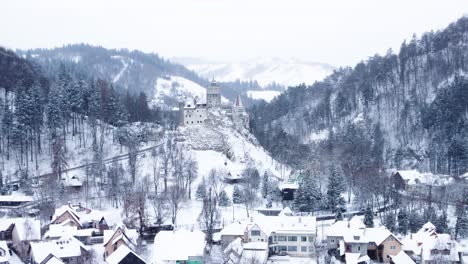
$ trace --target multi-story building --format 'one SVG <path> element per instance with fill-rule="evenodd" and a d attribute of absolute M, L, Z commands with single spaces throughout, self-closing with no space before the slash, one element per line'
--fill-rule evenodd
<path fill-rule="evenodd" d="M 277 254 L 283 252 L 291 256 L 302 257 L 314 255 L 314 243 L 316 236 L 316 218 L 312 216 L 258 216 L 247 225 L 246 231 L 244 236 L 245 242 L 268 242 L 269 255 Z"/>

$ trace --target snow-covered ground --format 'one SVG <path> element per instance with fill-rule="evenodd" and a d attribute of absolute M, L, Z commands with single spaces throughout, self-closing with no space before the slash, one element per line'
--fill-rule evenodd
<path fill-rule="evenodd" d="M 324 78 L 332 72 L 334 68 L 328 64 L 322 63 L 311 62 L 294 58 L 287 59 L 263 57 L 264 58 L 255 58 L 248 60 L 235 62 L 231 61 L 227 62 L 223 61 L 212 61 L 195 58 L 173 58 L 172 60 L 182 64 L 206 78 L 215 78 L 221 81 L 234 81 L 238 79 L 243 81 L 256 80 L 261 86 L 265 86 L 274 82 L 286 86 L 291 86 L 298 85 L 302 83 L 311 84 Z"/>
<path fill-rule="evenodd" d="M 248 97 L 249 97 L 256 100 L 266 100 L 264 101 L 269 102 L 271 101 L 277 96 L 281 94 L 281 92 L 277 91 L 267 90 L 259 91 L 255 91 L 251 90 L 253 91 L 247 91 L 247 93 Z"/>

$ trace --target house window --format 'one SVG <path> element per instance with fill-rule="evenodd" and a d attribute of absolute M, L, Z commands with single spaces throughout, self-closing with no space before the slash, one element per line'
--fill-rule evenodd
<path fill-rule="evenodd" d="M 278 236 L 278 241 L 286 241 L 286 236 Z"/>
<path fill-rule="evenodd" d="M 450 255 L 450 250 L 448 249 L 444 249 L 442 252 L 443 255 Z"/>
<path fill-rule="evenodd" d="M 392 250 L 395 250 L 396 248 L 396 246 L 390 246 L 391 251 Z"/>
<path fill-rule="evenodd" d="M 305 236 L 301 236 L 301 242 L 307 242 L 307 237 Z"/>
<path fill-rule="evenodd" d="M 311 246 L 308 247 L 309 251 L 309 252 L 313 252 L 313 247 Z"/>
<path fill-rule="evenodd" d="M 260 231 L 258 230 L 251 230 L 251 235 L 254 236 L 260 236 Z"/>
<path fill-rule="evenodd" d="M 277 240 L 277 236 L 274 236 L 273 239 L 275 243 Z"/>
<path fill-rule="evenodd" d="M 295 236 L 288 236 L 288 241 L 297 241 L 297 237 Z"/>
<path fill-rule="evenodd" d="M 285 246 L 283 246 L 279 245 L 278 247 L 278 251 L 281 252 L 286 252 L 287 251 L 287 247 Z"/>
<path fill-rule="evenodd" d="M 301 252 L 307 252 L 307 247 L 305 246 L 301 246 Z"/>
<path fill-rule="evenodd" d="M 335 242 L 334 239 L 331 239 L 331 243 L 334 243 Z"/>
<path fill-rule="evenodd" d="M 314 239 L 313 236 L 309 236 L 309 242 L 313 242 Z"/>
<path fill-rule="evenodd" d="M 297 250 L 297 246 L 288 246 L 287 249 L 289 252 L 296 252 Z"/>

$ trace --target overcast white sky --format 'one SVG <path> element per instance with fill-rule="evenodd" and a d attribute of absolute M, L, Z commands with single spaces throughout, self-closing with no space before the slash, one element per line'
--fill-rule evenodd
<path fill-rule="evenodd" d="M 468 12 L 468 0 L 393 0 L 389 1 L 369 0 L 310 0 L 306 1 L 246 0 L 225 1 L 221 0 L 116 1 L 90 0 L 71 1 L 57 0 L 7 0 L 0 3 L 0 45 L 10 48 L 46 48 L 81 42 L 112 48 L 125 48 L 156 52 L 165 57 L 181 56 L 200 57 L 217 60 L 238 60 L 261 56 L 288 58 L 293 57 L 328 63 L 336 66 L 351 65 L 376 53 L 384 53 L 389 47 L 397 51 L 403 39 L 410 39 L 413 33 L 419 35 L 425 31 L 441 29 Z"/>

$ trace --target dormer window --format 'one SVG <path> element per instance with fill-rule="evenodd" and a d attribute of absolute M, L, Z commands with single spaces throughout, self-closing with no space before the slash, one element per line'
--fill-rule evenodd
<path fill-rule="evenodd" d="M 354 238 L 353 236 L 354 240 L 359 240 L 360 238 L 360 236 L 354 236 Z"/>

